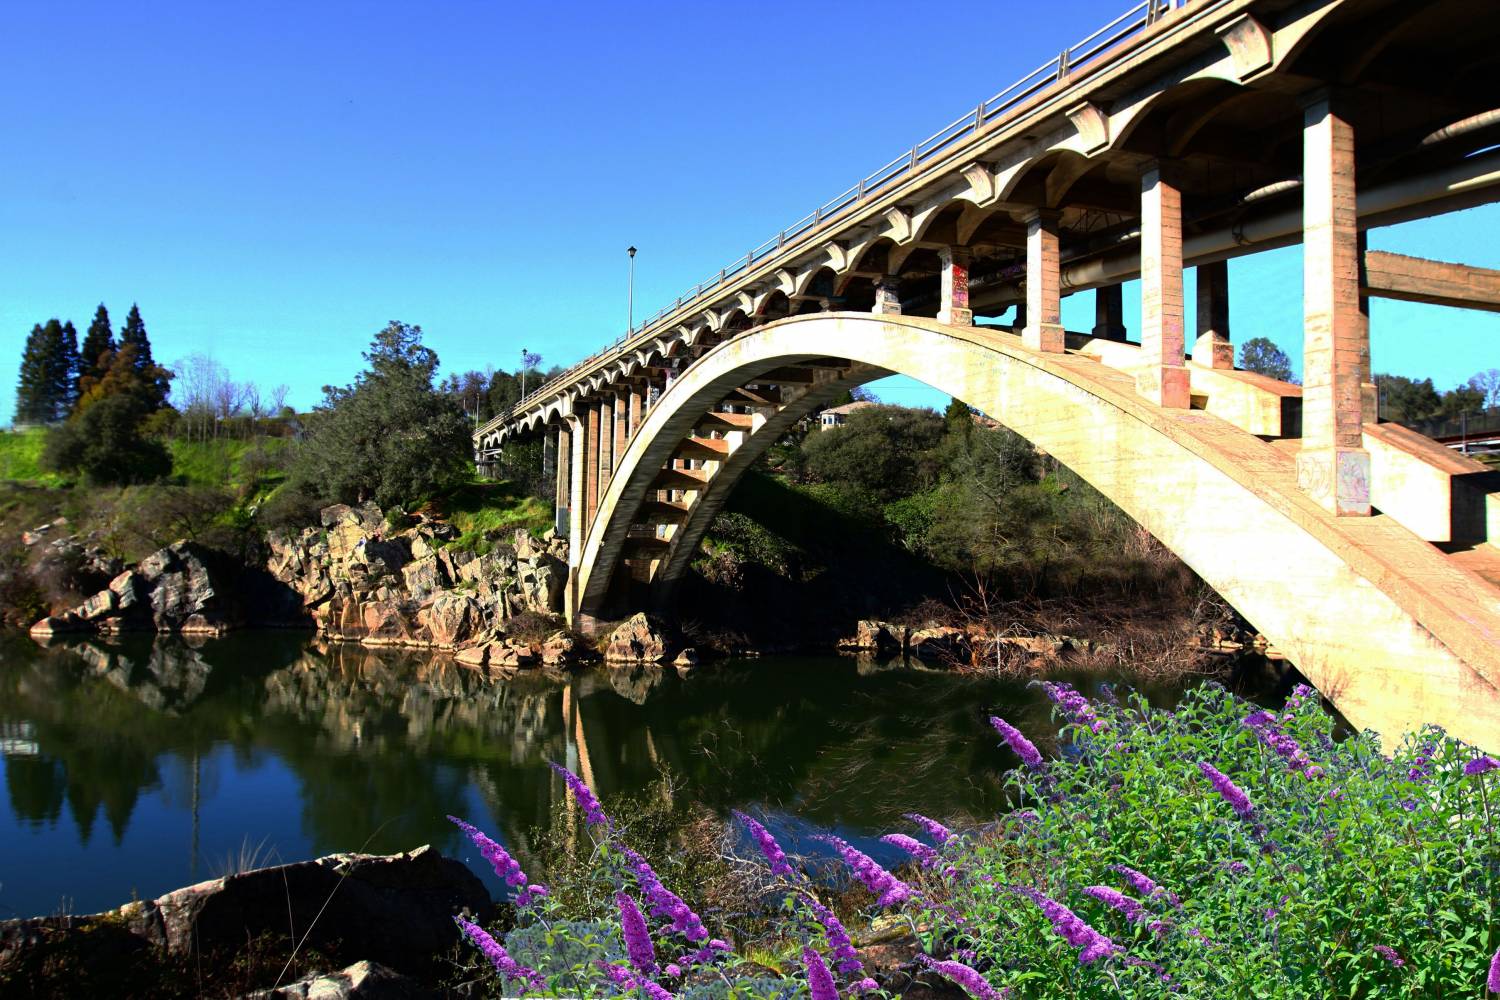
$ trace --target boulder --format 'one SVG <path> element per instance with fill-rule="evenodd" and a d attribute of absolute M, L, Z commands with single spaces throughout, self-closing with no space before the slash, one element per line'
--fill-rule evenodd
<path fill-rule="evenodd" d="M 472 637 L 481 625 L 482 613 L 476 600 L 467 595 L 443 591 L 435 598 L 426 615 L 426 622 L 433 643 L 442 646 L 456 646 Z"/>
<path fill-rule="evenodd" d="M 862 620 L 856 623 L 855 635 L 838 643 L 839 648 L 849 650 L 868 650 L 887 655 L 894 655 L 902 652 L 906 643 L 906 628 L 875 620 Z"/>
<path fill-rule="evenodd" d="M 77 608 L 75 612 L 78 616 L 89 622 L 96 622 L 113 614 L 116 609 L 117 596 L 113 590 L 106 589 L 92 596 Z"/>
<path fill-rule="evenodd" d="M 153 621 L 158 631 L 177 631 L 190 619 L 226 625 L 229 618 L 228 593 L 219 574 L 210 568 L 215 559 L 210 551 L 192 542 L 180 541 L 149 556 L 141 562 L 137 571 L 149 587 Z"/>
<path fill-rule="evenodd" d="M 394 644 L 411 640 L 414 636 L 413 624 L 407 617 L 401 604 L 392 600 L 377 600 L 364 603 L 360 608 L 360 621 L 364 635 L 363 641 L 379 644 L 386 643 Z"/>
<path fill-rule="evenodd" d="M 969 638 L 966 632 L 959 628 L 947 626 L 936 626 L 912 631 L 908 640 L 908 653 L 912 657 L 934 662 L 967 663 L 969 659 Z"/>
<path fill-rule="evenodd" d="M 659 662 L 667 658 L 668 644 L 663 623 L 643 612 L 633 616 L 617 627 L 611 635 L 603 655 L 607 663 L 634 663 Z"/>
<path fill-rule="evenodd" d="M 421 601 L 435 592 L 445 589 L 452 584 L 437 557 L 428 556 L 414 561 L 402 568 L 402 575 L 407 589 L 414 600 Z"/>
<path fill-rule="evenodd" d="M 244 995 L 240 1000 L 434 1000 L 437 995 L 417 981 L 377 963 L 361 961 L 339 972 L 313 975 L 289 985 L 270 990 L 260 990 Z"/>
<path fill-rule="evenodd" d="M 558 666 L 570 663 L 574 656 L 575 642 L 566 632 L 558 631 L 548 636 L 541 645 L 541 660 L 544 665 L 553 666 Z"/>
<path fill-rule="evenodd" d="M 696 666 L 699 662 L 699 657 L 695 649 L 691 647 L 687 647 L 678 653 L 673 661 L 673 665 L 679 668 L 690 668 Z"/>
<path fill-rule="evenodd" d="M 71 611 L 67 611 L 60 614 L 44 618 L 32 625 L 28 633 L 34 638 L 43 639 L 56 635 L 91 631 L 91 625 Z"/>

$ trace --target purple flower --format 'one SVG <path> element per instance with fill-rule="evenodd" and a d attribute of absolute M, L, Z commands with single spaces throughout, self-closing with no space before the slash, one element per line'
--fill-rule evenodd
<path fill-rule="evenodd" d="M 1232 780 L 1206 761 L 1199 761 L 1198 767 L 1202 774 L 1209 779 L 1216 791 L 1233 809 L 1235 813 L 1243 819 L 1249 819 L 1254 811 L 1252 804 L 1243 791 L 1236 786 Z"/>
<path fill-rule="evenodd" d="M 1437 751 L 1436 743 L 1428 739 L 1418 746 L 1416 755 L 1412 758 L 1412 765 L 1408 772 L 1408 778 L 1413 781 L 1424 782 L 1431 774 L 1431 762 Z"/>
<path fill-rule="evenodd" d="M 1323 770 L 1311 761 L 1294 738 L 1280 731 L 1276 725 L 1276 717 L 1270 713 L 1262 710 L 1254 713 L 1243 720 L 1242 724 L 1255 733 L 1258 739 L 1284 759 L 1291 770 L 1297 771 L 1310 778 L 1321 775 Z"/>
<path fill-rule="evenodd" d="M 891 834 L 881 837 L 882 841 L 900 849 L 919 861 L 923 868 L 932 868 L 941 863 L 941 859 L 937 852 L 932 848 L 911 837 L 901 834 Z"/>
<path fill-rule="evenodd" d="M 1500 768 L 1500 763 L 1488 755 L 1484 755 L 1467 762 L 1463 768 L 1465 776 L 1476 776 Z"/>
<path fill-rule="evenodd" d="M 1231 861 L 1220 865 L 1224 870 L 1232 874 L 1243 874 L 1249 871 L 1248 866 L 1239 861 Z"/>
<path fill-rule="evenodd" d="M 1500 949 L 1497 950 L 1491 961 L 1488 974 L 1487 985 L 1489 992 L 1500 994 Z"/>
<path fill-rule="evenodd" d="M 1149 915 L 1140 902 L 1110 887 L 1100 885 L 1086 887 L 1082 892 L 1096 899 L 1125 916 L 1127 920 L 1135 922 L 1143 919 Z"/>
<path fill-rule="evenodd" d="M 1010 748 L 1028 768 L 1040 768 L 1043 763 L 1043 757 L 1032 742 L 999 716 L 992 716 L 989 721 Z"/>
<path fill-rule="evenodd" d="M 615 901 L 620 913 L 622 932 L 630 964 L 638 971 L 645 974 L 652 974 L 656 968 L 656 959 L 650 932 L 644 917 L 633 899 L 629 894 L 622 891 L 615 894 Z"/>
<path fill-rule="evenodd" d="M 1134 891 L 1147 899 L 1152 899 L 1159 895 L 1166 899 L 1172 906 L 1180 906 L 1180 901 L 1176 894 L 1165 890 L 1149 877 L 1138 871 L 1122 864 L 1109 865 L 1110 870 L 1120 874 L 1128 886 Z"/>
<path fill-rule="evenodd" d="M 598 800 L 582 779 L 569 770 L 554 762 L 549 762 L 550 766 L 564 781 L 567 787 L 583 810 L 586 825 L 602 825 L 608 829 L 613 825 Z"/>
<path fill-rule="evenodd" d="M 872 978 L 866 977 L 852 984 L 850 989 L 851 995 L 855 995 L 874 992 L 880 989 L 879 984 Z"/>
<path fill-rule="evenodd" d="M 519 993 L 523 995 L 528 991 L 541 992 L 546 988 L 546 981 L 537 971 L 521 965 L 511 958 L 502 945 L 481 927 L 458 916 L 455 920 L 462 930 L 485 955 L 503 979 L 515 983 Z"/>
<path fill-rule="evenodd" d="M 921 828 L 929 838 L 933 840 L 940 846 L 944 845 L 955 837 L 954 833 L 944 825 L 923 815 L 915 813 L 909 813 L 904 816 Z"/>
<path fill-rule="evenodd" d="M 640 974 L 630 968 L 600 961 L 595 964 L 604 972 L 613 983 L 623 991 L 638 989 L 643 991 L 648 1000 L 673 1000 L 672 994 L 649 977 Z"/>
<path fill-rule="evenodd" d="M 919 957 L 924 965 L 958 985 L 970 996 L 978 1000 L 998 1000 L 1009 995 L 1009 989 L 997 991 L 991 986 L 981 973 L 958 961 L 935 961 L 924 954 Z"/>
<path fill-rule="evenodd" d="M 693 951 L 683 954 L 667 967 L 669 970 L 674 967 L 678 968 L 679 972 L 672 975 L 680 975 L 682 970 L 692 967 L 711 964 L 718 953 L 730 951 L 729 944 L 719 939 L 712 939 L 705 945 Z"/>
<path fill-rule="evenodd" d="M 812 948 L 804 947 L 802 953 L 807 972 L 809 989 L 811 1000 L 839 1000 L 838 992 L 831 974 L 820 955 Z"/>
<path fill-rule="evenodd" d="M 616 844 L 616 848 L 627 860 L 630 869 L 648 902 L 648 908 L 653 916 L 670 921 L 674 930 L 690 941 L 698 941 L 708 937 L 708 933 L 701 920 L 677 895 L 666 888 L 647 861 L 635 851 L 623 845 Z"/>
<path fill-rule="evenodd" d="M 505 883 L 513 888 L 525 885 L 528 880 L 520 866 L 504 847 L 470 824 L 450 814 L 447 818 L 461 829 L 473 842 L 478 848 L 481 854 L 492 866 L 496 874 L 504 879 Z M 539 886 L 534 886 L 528 891 L 534 893 L 541 888 L 541 895 L 545 895 L 545 889 Z"/>
<path fill-rule="evenodd" d="M 912 894 L 910 888 L 866 855 L 838 837 L 829 835 L 818 838 L 834 847 L 862 884 L 878 897 L 878 905 L 882 907 L 891 906 L 909 899 Z"/>
<path fill-rule="evenodd" d="M 1089 728 L 1093 732 L 1101 732 L 1108 728 L 1107 722 L 1098 718 L 1087 698 L 1069 684 L 1060 682 L 1042 682 L 1041 686 L 1049 699 L 1060 707 L 1073 723 Z"/>
<path fill-rule="evenodd" d="M 744 824 L 769 864 L 772 876 L 794 877 L 795 872 L 788 862 L 784 852 L 773 836 L 762 824 L 742 812 L 735 810 L 734 815 Z"/>
<path fill-rule="evenodd" d="M 665 974 L 670 977 L 675 978 L 682 976 L 682 968 L 676 963 L 669 963 L 665 968 Z"/>
<path fill-rule="evenodd" d="M 817 901 L 809 898 L 804 901 L 823 928 L 826 941 L 830 949 L 836 971 L 845 976 L 859 975 L 864 969 L 847 931 L 832 911 Z"/>
<path fill-rule="evenodd" d="M 1110 939 L 1096 931 L 1064 905 L 1034 889 L 1021 891 L 1038 905 L 1052 925 L 1054 931 L 1072 947 L 1080 950 L 1078 961 L 1086 966 L 1094 961 L 1114 954 L 1119 950 Z"/>
<path fill-rule="evenodd" d="M 1378 945 L 1374 947 L 1375 953 L 1384 959 L 1391 965 L 1398 968 L 1404 966 L 1405 962 L 1394 948 L 1384 945 Z"/>

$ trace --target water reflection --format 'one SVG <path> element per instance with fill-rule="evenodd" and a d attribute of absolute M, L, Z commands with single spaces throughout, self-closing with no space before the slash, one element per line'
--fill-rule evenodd
<path fill-rule="evenodd" d="M 1001 801 L 999 774 L 1009 761 L 986 733 L 984 717 L 997 710 L 1041 738 L 1050 731 L 1047 705 L 1020 683 L 954 677 L 834 658 L 780 658 L 703 666 L 685 675 L 653 667 L 559 678 L 533 673 L 496 683 L 435 653 L 321 644 L 295 633 L 247 633 L 210 641 L 71 642 L 42 649 L 23 639 L 0 640 L 0 737 L 9 807 L 0 820 L 0 914 L 51 912 L 65 894 L 79 912 L 115 905 L 136 893 L 150 896 L 215 873 L 247 843 L 287 860 L 344 850 L 396 851 L 429 842 L 466 857 L 444 814 L 464 814 L 498 832 L 525 861 L 528 835 L 546 820 L 563 791 L 545 760 L 565 761 L 603 794 L 646 787 L 665 763 L 682 778 L 682 790 L 714 810 L 757 809 L 794 840 L 832 828 L 870 847 L 911 809 L 951 819 L 992 814 Z"/>

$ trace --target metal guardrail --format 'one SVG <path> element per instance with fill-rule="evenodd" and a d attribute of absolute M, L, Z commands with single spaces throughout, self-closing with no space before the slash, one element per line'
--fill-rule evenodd
<path fill-rule="evenodd" d="M 477 437 L 504 423 L 530 399 L 572 379 L 574 373 L 613 352 L 632 338 L 646 334 L 654 324 L 726 284 L 730 279 L 830 221 L 841 218 L 859 203 L 890 188 L 961 141 L 997 122 L 1049 87 L 1117 45 L 1140 34 L 1173 9 L 1185 6 L 1191 0 L 1143 0 L 1109 23 L 1013 83 L 916 144 L 719 271 L 700 282 L 620 338 L 537 387 L 506 411 L 487 422 L 474 433 Z"/>

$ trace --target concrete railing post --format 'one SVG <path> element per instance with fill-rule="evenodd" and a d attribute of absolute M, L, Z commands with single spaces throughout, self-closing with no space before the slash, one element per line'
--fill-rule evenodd
<path fill-rule="evenodd" d="M 1368 515 L 1371 511 L 1369 492 L 1370 456 L 1363 448 L 1364 409 L 1362 387 L 1369 364 L 1368 329 L 1359 310 L 1359 247 L 1356 202 L 1354 130 L 1327 91 L 1319 91 L 1304 101 L 1304 373 L 1301 450 L 1298 457 L 1298 482 L 1308 494 L 1336 515 Z"/>
<path fill-rule="evenodd" d="M 973 314 L 969 306 L 969 278 L 972 256 L 969 248 L 948 246 L 939 250 L 941 272 L 940 281 L 940 310 L 937 317 L 939 322 L 957 326 L 972 326 Z"/>
<path fill-rule="evenodd" d="M 875 283 L 875 300 L 872 310 L 873 314 L 884 315 L 901 315 L 900 288 L 900 282 L 898 277 L 894 275 L 885 275 Z"/>
<path fill-rule="evenodd" d="M 1142 365 L 1136 376 L 1138 393 L 1160 406 L 1186 409 L 1190 406 L 1189 374 L 1184 365 L 1184 306 L 1182 248 L 1182 197 L 1165 164 L 1151 161 L 1141 172 L 1141 323 Z"/>

